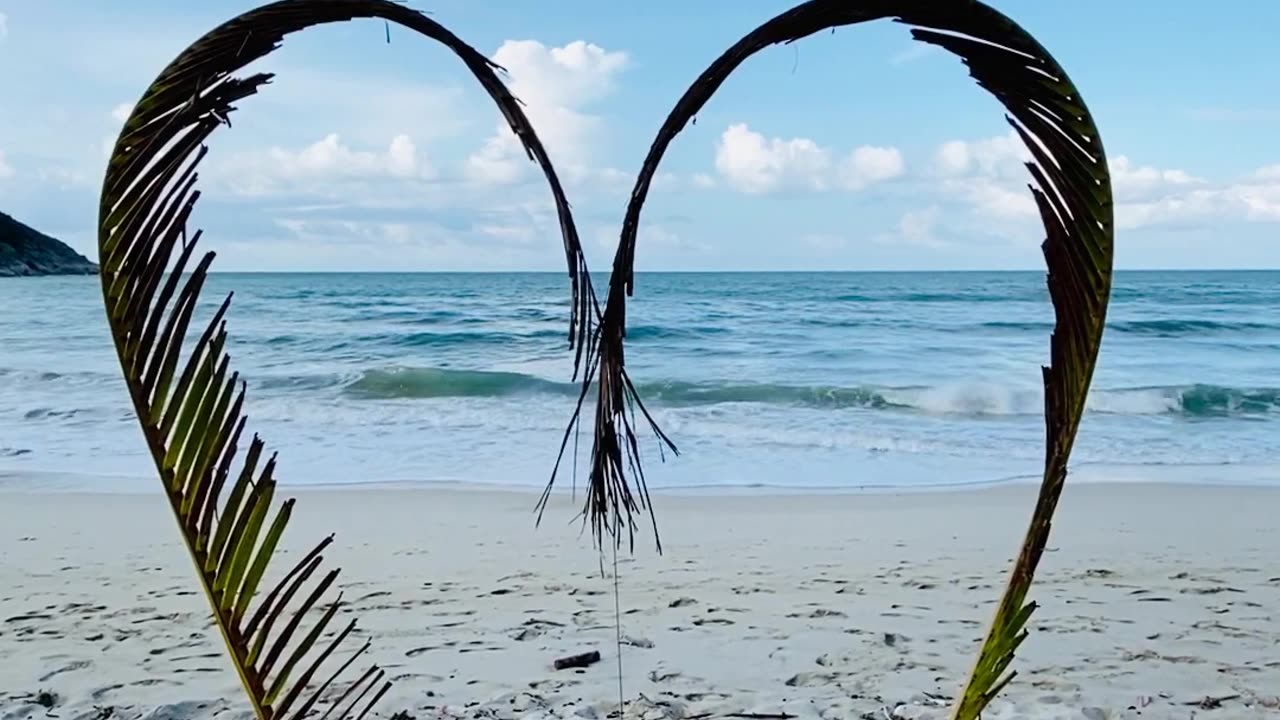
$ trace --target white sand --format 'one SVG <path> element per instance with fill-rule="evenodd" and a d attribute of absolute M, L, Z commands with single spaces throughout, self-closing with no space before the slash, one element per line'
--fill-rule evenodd
<path fill-rule="evenodd" d="M 946 717 L 923 693 L 952 696 L 964 679 L 1022 533 L 1033 494 L 1032 487 L 906 495 L 658 497 L 665 556 L 657 557 L 647 534 L 620 564 L 622 633 L 637 643 L 624 648 L 624 688 L 635 717 L 713 717 L 744 710 L 826 718 L 892 717 Z M 1042 604 L 1015 666 L 1020 673 L 988 718 L 1262 718 L 1280 713 L 1280 489 L 1149 485 L 1070 485 L 1033 596 Z M 575 509 L 565 497 L 535 533 L 529 493 L 418 488 L 302 491 L 288 539 L 295 551 L 335 529 L 340 534 L 330 558 L 343 566 L 342 586 L 374 642 L 372 658 L 391 669 L 397 684 L 380 706 L 380 717 L 405 709 L 414 717 L 532 717 L 603 718 L 617 706 L 613 579 L 600 576 L 598 557 L 570 519 Z M 46 715 L 23 698 L 42 690 L 58 694 L 58 718 L 131 717 L 241 718 L 245 708 L 161 495 L 0 492 L 0 720 Z M 598 649 L 605 660 L 584 671 L 554 671 L 553 658 Z M 1221 699 L 1218 710 L 1195 707 L 1207 698 Z"/>

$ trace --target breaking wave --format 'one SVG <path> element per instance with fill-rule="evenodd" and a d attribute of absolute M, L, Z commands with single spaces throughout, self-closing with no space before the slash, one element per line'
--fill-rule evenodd
<path fill-rule="evenodd" d="M 906 387 L 800 385 L 729 382 L 672 381 L 640 383 L 638 387 L 643 400 L 656 405 L 687 406 L 744 403 L 814 408 L 912 411 L 944 415 L 997 416 L 1033 415 L 1041 413 L 1041 390 L 982 384 Z M 348 397 L 371 400 L 503 397 L 534 395 L 577 396 L 580 386 L 520 373 L 439 368 L 401 367 L 369 370 L 342 389 Z M 1191 417 L 1280 414 L 1280 389 L 1264 388 L 1246 389 L 1200 384 L 1195 385 L 1094 390 L 1088 406 L 1092 412 L 1131 415 L 1175 414 Z"/>

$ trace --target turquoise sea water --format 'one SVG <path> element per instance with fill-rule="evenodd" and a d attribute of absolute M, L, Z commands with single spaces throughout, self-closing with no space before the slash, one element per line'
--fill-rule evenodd
<path fill-rule="evenodd" d="M 660 465 L 656 445 L 646 447 L 654 486 L 836 487 L 953 485 L 1035 477 L 1043 454 L 1039 365 L 1046 360 L 1052 316 L 1042 272 L 1012 273 L 640 274 L 631 308 L 628 365 L 644 397 L 683 454 Z M 545 483 L 575 397 L 567 341 L 567 279 L 559 274 L 225 274 L 212 277 L 205 306 L 236 290 L 229 321 L 233 366 L 248 380 L 250 425 L 281 452 L 281 479 L 298 483 L 439 481 L 534 485 Z M 1108 332 L 1073 467 L 1077 480 L 1180 480 L 1202 482 L 1280 482 L 1280 272 L 1127 272 L 1117 276 Z M 151 471 L 110 347 L 96 282 L 92 277 L 0 280 L 0 472 L 48 471 L 148 477 Z"/>

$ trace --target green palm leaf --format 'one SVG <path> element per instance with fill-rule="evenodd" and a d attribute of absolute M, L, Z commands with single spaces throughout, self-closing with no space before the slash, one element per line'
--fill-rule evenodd
<path fill-rule="evenodd" d="M 390 0 L 282 0 L 241 15 L 211 31 L 180 54 L 146 90 L 122 129 L 109 163 L 100 200 L 99 242 L 103 296 L 113 340 L 137 417 L 216 622 L 252 707 L 261 720 L 305 717 L 323 703 L 326 718 L 362 717 L 388 689 L 384 671 L 374 666 L 351 682 L 340 675 L 366 651 L 368 643 L 351 653 L 338 649 L 356 627 L 353 620 L 339 631 L 332 626 L 342 598 L 328 599 L 339 570 L 329 570 L 312 583 L 332 536 L 321 541 L 262 596 L 258 591 L 294 508 L 292 498 L 273 511 L 276 459 L 255 434 L 243 454 L 245 387 L 226 356 L 228 295 L 193 344 L 187 342 L 189 327 L 214 254 L 209 251 L 193 262 L 200 232 L 188 235 L 188 221 L 199 195 L 196 168 L 206 153 L 205 140 L 227 120 L 235 102 L 256 93 L 272 77 L 263 73 L 236 78 L 233 74 L 278 48 L 285 35 L 314 25 L 368 17 L 394 22 L 445 45 L 461 59 L 495 103 L 549 183 L 559 215 L 572 290 L 569 342 L 577 351 L 575 367 L 589 351 L 597 308 L 569 206 L 545 150 L 517 102 L 497 75 L 498 67 L 435 21 Z M 343 693 L 332 703 L 324 695 L 345 685 Z M 346 655 L 335 673 L 322 668 Z"/>
<path fill-rule="evenodd" d="M 1110 179 L 1099 133 L 1079 93 L 1062 68 L 1037 41 L 1013 21 L 977 0 L 813 0 L 792 9 L 757 27 L 713 62 L 682 96 L 658 132 L 635 183 L 624 220 L 595 352 L 588 363 L 588 376 L 599 374 L 598 397 L 585 514 L 590 517 L 597 539 L 610 532 L 618 544 L 624 531 L 634 544 L 635 514 L 646 507 L 653 518 L 638 451 L 634 408 L 639 408 L 664 445 L 674 448 L 645 412 L 624 366 L 626 299 L 633 292 L 635 247 L 640 216 L 651 183 L 667 147 L 735 69 L 751 55 L 775 44 L 789 43 L 826 29 L 886 18 L 914 26 L 913 37 L 961 56 L 975 80 L 1006 107 L 1008 120 L 1034 157 L 1028 168 L 1035 183 L 1030 187 L 1048 235 L 1043 245 L 1056 321 L 1051 341 L 1051 365 L 1044 370 L 1046 438 L 1044 477 L 1028 532 L 972 676 L 956 706 L 955 718 L 974 719 L 1013 674 L 1005 674 L 1035 606 L 1025 599 L 1050 530 L 1051 519 L 1065 481 L 1068 457 L 1078 428 L 1101 341 L 1111 282 L 1114 225 Z"/>

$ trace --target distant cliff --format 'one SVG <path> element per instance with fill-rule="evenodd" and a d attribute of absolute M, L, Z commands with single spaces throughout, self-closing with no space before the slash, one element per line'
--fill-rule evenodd
<path fill-rule="evenodd" d="M 0 277 L 51 275 L 89 275 L 98 273 L 98 266 L 62 242 L 37 231 L 0 211 Z"/>

